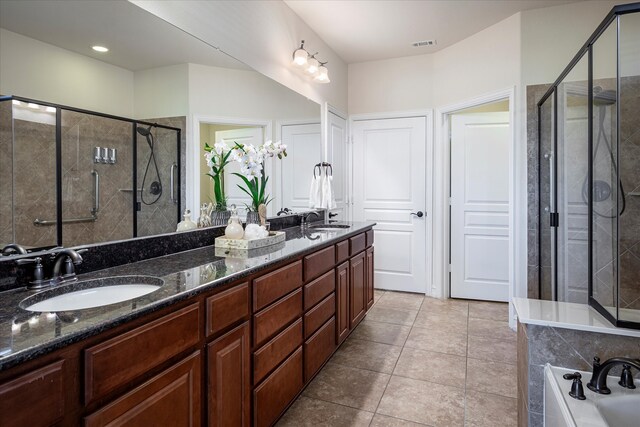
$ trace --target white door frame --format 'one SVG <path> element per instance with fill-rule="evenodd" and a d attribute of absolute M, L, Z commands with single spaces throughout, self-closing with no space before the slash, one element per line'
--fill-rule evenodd
<path fill-rule="evenodd" d="M 282 141 L 282 130 L 283 126 L 296 125 L 320 125 L 321 129 L 321 150 L 323 158 L 318 161 L 320 162 L 324 161 L 325 155 L 324 144 L 322 140 L 322 124 L 320 120 L 316 121 L 312 119 L 289 119 L 287 120 L 277 120 L 275 131 L 276 132 L 275 141 Z M 278 184 L 275 188 L 274 196 L 276 200 L 283 201 L 284 184 L 282 179 L 278 179 Z M 278 177 L 283 177 L 283 162 L 279 162 L 278 173 Z"/>
<path fill-rule="evenodd" d="M 266 140 L 272 138 L 272 121 L 265 119 L 258 119 L 218 116 L 198 115 L 192 115 L 192 121 L 191 138 L 187 140 L 186 149 L 186 205 L 191 211 L 197 215 L 200 211 L 200 175 L 205 172 L 200 171 L 200 159 L 204 154 L 200 149 L 200 124 L 209 124 L 232 125 L 263 127 Z M 265 170 L 270 176 L 274 173 L 273 163 L 273 159 L 270 159 L 265 166 Z M 279 178 L 279 174 L 275 174 L 274 182 L 269 183 L 272 190 L 278 188 Z"/>
<path fill-rule="evenodd" d="M 516 266 L 515 245 L 517 228 L 515 219 L 516 197 L 522 191 L 526 192 L 526 182 L 523 189 L 516 181 L 516 157 L 518 150 L 516 137 L 518 128 L 515 118 L 515 86 L 503 90 L 487 94 L 468 100 L 436 109 L 436 118 L 435 171 L 435 205 L 438 209 L 434 214 L 435 223 L 442 226 L 436 228 L 434 235 L 434 283 L 440 284 L 434 297 L 448 298 L 450 289 L 449 271 L 450 235 L 449 203 L 450 185 L 450 116 L 462 110 L 498 101 L 509 100 L 509 118 L 511 130 L 511 139 L 509 149 L 509 274 L 510 286 L 509 290 L 510 312 L 512 307 L 512 299 L 516 292 Z M 526 234 L 517 237 L 526 239 Z M 513 317 L 509 315 L 510 323 Z"/>
<path fill-rule="evenodd" d="M 427 296 L 435 296 L 434 291 L 437 287 L 435 284 L 433 273 L 434 264 L 433 253 L 434 247 L 432 243 L 434 234 L 434 227 L 436 223 L 434 220 L 434 204 L 433 191 L 434 165 L 433 110 L 430 109 L 426 110 L 417 110 L 398 112 L 357 114 L 350 116 L 348 122 L 348 129 L 350 133 L 348 148 L 350 160 L 348 164 L 350 169 L 349 195 L 353 195 L 353 137 L 351 134 L 352 125 L 354 121 L 377 120 L 382 120 L 400 118 L 425 118 L 426 126 L 425 133 L 426 139 L 425 144 L 425 166 L 427 170 L 425 174 L 425 200 L 426 204 L 425 209 L 425 219 L 427 222 L 425 228 L 425 251 L 426 261 L 424 265 L 425 271 L 425 277 L 427 281 L 425 288 Z M 354 197 L 350 196 L 351 204 Z M 350 209 L 352 212 L 352 205 Z"/>

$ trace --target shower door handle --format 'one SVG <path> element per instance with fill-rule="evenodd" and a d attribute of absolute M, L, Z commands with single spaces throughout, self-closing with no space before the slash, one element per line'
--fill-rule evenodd
<path fill-rule="evenodd" d="M 174 163 L 171 165 L 170 174 L 170 201 L 177 205 L 177 201 L 174 193 L 175 191 L 174 178 L 175 172 L 173 172 L 177 169 L 177 165 L 178 164 Z"/>
<path fill-rule="evenodd" d="M 548 153 L 544 155 L 544 158 L 548 160 L 549 164 L 549 177 L 550 181 L 549 190 L 549 196 L 550 198 L 549 202 L 550 222 L 550 227 L 557 227 L 558 218 L 557 217 L 555 202 L 555 171 L 554 164 L 553 153 Z"/>
<path fill-rule="evenodd" d="M 94 179 L 94 206 L 92 210 L 91 211 L 94 216 L 98 213 L 100 207 L 99 203 L 100 193 L 100 177 L 97 171 L 92 169 L 91 174 L 93 175 Z"/>

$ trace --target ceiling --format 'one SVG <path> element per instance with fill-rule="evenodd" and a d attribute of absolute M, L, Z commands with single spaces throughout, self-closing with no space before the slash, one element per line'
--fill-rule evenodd
<path fill-rule="evenodd" d="M 235 69 L 251 69 L 244 64 L 127 1 L 121 0 L 96 1 L 52 0 L 11 1 L 3 0 L 0 3 L 0 27 L 19 34 L 32 38 L 133 71 L 185 63 L 191 63 Z M 103 45 L 111 49 L 107 54 L 96 53 L 90 48 L 94 45 Z"/>
<path fill-rule="evenodd" d="M 432 53 L 456 43 L 520 11 L 546 7 L 575 2 L 579 0 L 422 0 L 283 0 L 304 21 L 347 63 L 352 63 Z M 413 47 L 411 43 L 431 39 L 437 39 L 437 46 Z M 308 46 L 312 51 L 314 46 Z"/>

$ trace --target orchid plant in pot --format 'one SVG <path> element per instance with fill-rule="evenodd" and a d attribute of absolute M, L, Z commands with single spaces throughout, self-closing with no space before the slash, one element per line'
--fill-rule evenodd
<path fill-rule="evenodd" d="M 232 154 L 233 150 L 229 148 L 223 139 L 219 142 L 215 143 L 213 147 L 205 143 L 204 154 L 206 162 L 210 169 L 210 173 L 206 173 L 213 181 L 213 186 L 215 202 L 214 209 L 211 214 L 211 219 L 212 225 L 226 225 L 231 214 L 227 209 L 227 200 L 224 187 L 224 168 L 231 162 L 230 157 Z"/>
<path fill-rule="evenodd" d="M 276 157 L 280 159 L 287 156 L 286 150 L 286 146 L 280 142 L 267 141 L 259 147 L 248 144 L 243 145 L 236 143 L 232 150 L 231 159 L 240 164 L 240 173 L 233 173 L 243 181 L 244 186 L 238 184 L 238 187 L 249 196 L 251 200 L 251 204 L 247 206 L 248 210 L 247 217 L 247 223 L 255 223 L 259 222 L 258 213 L 262 205 L 266 206 L 272 200 L 266 192 L 268 180 L 269 179 L 264 172 L 264 162 L 267 158 Z"/>

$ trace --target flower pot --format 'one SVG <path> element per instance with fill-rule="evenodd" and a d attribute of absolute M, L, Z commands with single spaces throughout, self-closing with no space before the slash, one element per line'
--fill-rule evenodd
<path fill-rule="evenodd" d="M 231 215 L 231 212 L 227 210 L 223 210 L 225 211 L 212 211 L 211 214 L 211 220 L 212 226 L 218 226 L 227 225 Z"/>
<path fill-rule="evenodd" d="M 248 211 L 247 213 L 246 220 L 246 224 L 260 224 L 260 220 L 259 213 L 254 211 Z"/>

